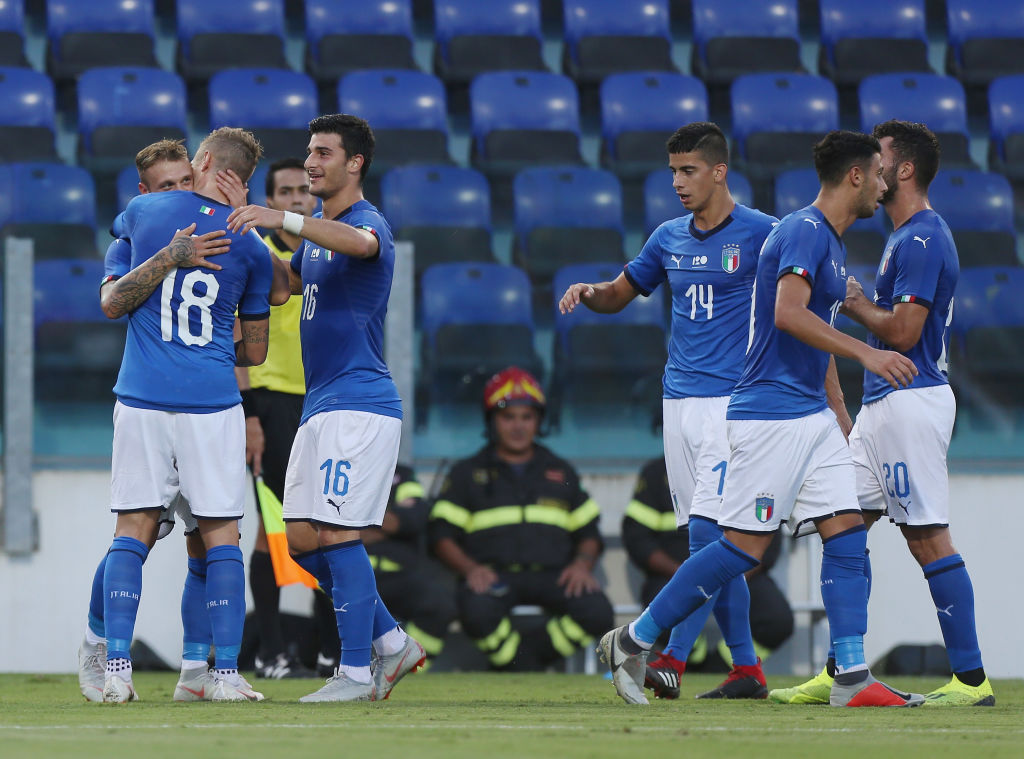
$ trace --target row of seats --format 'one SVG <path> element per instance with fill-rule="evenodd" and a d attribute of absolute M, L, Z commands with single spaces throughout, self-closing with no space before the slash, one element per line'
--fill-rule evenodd
<path fill-rule="evenodd" d="M 742 73 L 780 69 L 802 71 L 797 0 L 692 0 L 693 71 L 712 85 L 725 84 Z M 595 82 L 617 70 L 672 70 L 669 0 L 563 0 L 564 71 L 582 82 Z M 929 71 L 924 0 L 821 0 L 821 70 L 843 84 L 854 83 L 867 74 L 898 70 Z M 482 71 L 501 69 L 543 69 L 541 0 L 434 0 L 435 70 L 451 82 L 467 82 Z M 189 80 L 205 80 L 223 67 L 265 65 L 287 68 L 285 0 L 180 0 L 176 2 L 177 69 Z M 306 67 L 318 80 L 329 81 L 354 68 L 398 65 L 414 69 L 412 0 L 305 0 Z M 58 80 L 72 79 L 95 65 L 155 65 L 156 14 L 153 0 L 47 0 L 47 68 Z M 947 0 L 948 70 L 971 85 L 984 84 L 999 74 L 1024 71 L 1024 10 L 1016 0 Z M 23 65 L 24 2 L 9 0 L 0 4 L 0 27 L 9 37 L 4 54 L 11 63 Z"/>
<path fill-rule="evenodd" d="M 469 87 L 473 162 L 497 173 L 535 163 L 580 163 L 581 123 L 577 88 L 567 76 L 525 71 L 482 74 Z M 130 161 L 138 149 L 161 137 L 185 137 L 188 119 L 184 81 L 175 74 L 157 69 L 112 67 L 87 70 L 78 80 L 79 162 L 96 167 Z M 764 73 L 739 77 L 731 86 L 732 130 L 739 158 L 772 169 L 809 162 L 809 144 L 816 137 L 840 125 L 836 87 L 826 78 L 807 74 Z M 624 174 L 638 175 L 663 162 L 665 138 L 679 125 L 709 118 L 708 96 L 702 81 L 686 75 L 651 72 L 612 74 L 601 85 L 602 163 Z M 446 89 L 438 78 L 421 72 L 391 69 L 354 72 L 341 78 L 337 86 L 338 110 L 364 116 L 375 128 L 379 165 L 449 161 Z M 229 69 L 215 74 L 209 84 L 210 127 L 233 125 L 255 129 L 270 158 L 302 153 L 307 123 L 320 112 L 316 85 L 306 74 L 274 69 Z M 859 85 L 860 127 L 867 130 L 887 117 L 926 122 L 940 136 L 944 166 L 970 165 L 967 101 L 962 85 L 955 78 L 931 74 L 895 73 L 868 77 Z M 56 115 L 54 87 L 48 76 L 28 69 L 0 67 L 0 157 L 10 160 L 54 160 Z M 993 166 L 1024 177 L 1024 75 L 999 78 L 990 86 L 990 125 Z"/>
<path fill-rule="evenodd" d="M 618 177 L 606 170 L 567 166 L 524 169 L 513 181 L 514 259 L 537 281 L 549 283 L 555 270 L 573 261 L 624 261 L 623 192 Z M 487 178 L 475 169 L 441 165 L 397 167 L 383 175 L 380 204 L 398 239 L 416 244 L 417 272 L 442 261 L 494 261 L 491 190 Z M 95 248 L 96 209 L 94 181 L 86 169 L 55 164 L 24 163 L 0 165 L 0 234 L 30 237 L 36 241 L 36 258 L 98 258 Z M 930 199 L 954 232 L 962 259 L 970 265 L 1018 265 L 1012 188 L 1003 175 L 972 170 L 941 170 L 931 186 Z M 648 234 L 659 224 L 684 213 L 666 169 L 650 172 L 644 183 L 645 213 Z M 775 186 L 774 213 L 780 217 L 812 202 L 820 186 L 813 169 L 796 169 L 779 174 Z M 845 236 L 852 263 L 877 263 L 889 227 L 881 209 L 870 219 L 858 221 Z M 133 165 L 121 172 L 119 207 L 124 207 L 137 191 L 137 174 Z M 751 185 L 740 172 L 729 172 L 729 186 L 740 203 L 752 205 Z M 260 203 L 267 166 L 261 166 L 250 182 L 250 200 Z"/>

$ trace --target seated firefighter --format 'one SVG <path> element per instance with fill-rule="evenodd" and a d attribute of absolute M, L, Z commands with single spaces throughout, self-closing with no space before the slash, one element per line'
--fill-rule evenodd
<path fill-rule="evenodd" d="M 599 507 L 580 486 L 579 477 L 570 464 L 536 441 L 545 408 L 545 396 L 537 380 L 524 370 L 512 366 L 495 375 L 485 386 L 483 403 L 488 442 L 477 454 L 454 463 L 430 514 L 429 536 L 438 559 L 460 576 L 456 597 L 462 629 L 487 656 L 494 669 L 543 670 L 612 626 L 613 610 L 592 572 L 604 546 L 598 530 Z M 540 605 L 548 617 L 545 625 L 522 633 L 513 626 L 509 613 L 518 604 Z"/>

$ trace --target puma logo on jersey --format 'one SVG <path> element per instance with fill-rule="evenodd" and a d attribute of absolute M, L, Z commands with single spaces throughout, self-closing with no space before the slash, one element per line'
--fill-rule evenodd
<path fill-rule="evenodd" d="M 706 600 L 710 600 L 712 597 L 712 595 L 707 593 L 702 586 L 698 585 L 697 589 Z"/>
<path fill-rule="evenodd" d="M 832 260 L 831 263 L 833 267 L 835 276 L 838 276 L 838 266 L 836 261 Z"/>
<path fill-rule="evenodd" d="M 952 614 L 951 611 L 955 604 L 950 604 L 948 607 L 942 608 L 936 607 L 937 614 L 944 614 L 952 618 Z"/>
<path fill-rule="evenodd" d="M 803 221 L 804 221 L 811 224 L 817 230 L 817 226 L 821 223 L 820 221 L 816 221 L 809 218 L 804 218 Z"/>
<path fill-rule="evenodd" d="M 335 503 L 332 499 L 328 498 L 327 502 L 337 510 L 340 516 L 340 510 L 341 506 L 345 504 L 345 501 L 342 501 L 341 504 Z"/>
<path fill-rule="evenodd" d="M 926 248 L 927 246 L 927 241 L 930 240 L 930 236 L 927 238 L 922 238 L 918 236 L 913 236 L 913 240 L 921 242 L 922 246 Z"/>
<path fill-rule="evenodd" d="M 670 255 L 670 257 L 675 265 L 676 268 L 679 269 L 684 260 L 684 256 L 680 256 Z"/>

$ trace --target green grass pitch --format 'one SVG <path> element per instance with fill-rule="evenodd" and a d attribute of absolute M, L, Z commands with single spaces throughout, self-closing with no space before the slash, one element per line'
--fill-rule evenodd
<path fill-rule="evenodd" d="M 749 757 L 759 759 L 815 757 L 869 759 L 954 757 L 988 759 L 1024 757 L 1024 680 L 994 682 L 998 705 L 992 708 L 834 709 L 823 706 L 784 706 L 761 702 L 696 702 L 692 695 L 715 685 L 722 676 L 686 675 L 681 700 L 652 702 L 650 707 L 627 706 L 618 699 L 610 682 L 598 676 L 546 674 L 425 673 L 407 677 L 384 703 L 299 705 L 297 698 L 319 687 L 318 680 L 255 681 L 269 700 L 258 704 L 171 703 L 176 673 L 138 673 L 135 679 L 142 702 L 124 705 L 88 704 L 80 697 L 74 675 L 0 675 L 0 757 L 7 759 L 64 757 L 185 758 L 189 757 L 311 759 L 321 756 L 343 759 L 550 757 L 630 757 L 660 759 Z M 941 684 L 939 679 L 891 678 L 896 686 L 924 692 Z M 797 678 L 772 678 L 771 686 L 795 685 Z"/>

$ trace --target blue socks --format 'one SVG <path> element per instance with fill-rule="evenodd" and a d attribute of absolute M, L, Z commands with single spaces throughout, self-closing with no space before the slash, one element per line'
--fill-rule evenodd
<path fill-rule="evenodd" d="M 106 553 L 98 566 L 94 575 L 91 592 L 88 616 L 88 626 L 93 635 L 99 638 L 105 638 L 104 613 L 104 591 L 103 586 L 107 556 Z"/>
<path fill-rule="evenodd" d="M 103 618 L 107 640 L 108 660 L 122 658 L 130 660 L 130 649 L 142 588 L 142 566 L 148 555 L 149 550 L 143 542 L 130 537 L 115 537 L 105 560 L 103 587 Z"/>
<path fill-rule="evenodd" d="M 237 661 L 241 643 L 245 611 L 245 578 L 242 553 L 237 545 L 220 545 L 207 549 L 206 608 L 212 632 L 212 638 L 216 647 L 215 668 L 222 670 L 237 669 Z"/>
<path fill-rule="evenodd" d="M 666 586 L 662 589 L 644 612 L 631 626 L 631 631 L 640 643 L 653 644 L 661 630 L 673 627 L 692 613 L 713 596 L 714 592 L 730 580 L 757 566 L 759 562 L 722 537 L 691 556 L 678 570 Z"/>
<path fill-rule="evenodd" d="M 864 573 L 867 583 L 867 597 L 868 601 L 870 598 L 872 582 L 872 575 L 870 557 L 870 550 L 865 549 Z M 830 631 L 829 639 L 830 641 L 827 658 L 834 662 L 835 658 L 835 650 L 832 644 L 832 636 Z"/>
<path fill-rule="evenodd" d="M 330 568 L 321 550 L 317 548 L 300 554 L 292 555 L 292 559 L 301 567 L 315 577 L 320 585 L 321 590 L 330 598 L 332 594 L 333 580 Z"/>
<path fill-rule="evenodd" d="M 832 642 L 835 649 L 836 673 L 865 669 L 866 665 L 863 652 L 863 639 L 867 625 L 867 593 L 868 583 L 864 568 L 866 545 L 866 529 L 862 524 L 823 540 L 823 555 L 821 569 L 821 592 L 829 623 Z"/>
<path fill-rule="evenodd" d="M 322 548 L 321 552 L 330 569 L 333 585 L 332 596 L 342 649 L 340 662 L 342 666 L 359 667 L 370 667 L 372 639 L 376 614 L 375 609 L 378 597 L 372 568 L 363 544 L 357 539 Z"/>
<path fill-rule="evenodd" d="M 977 669 L 983 666 L 976 630 L 973 587 L 962 557 L 957 553 L 927 564 L 923 569 L 935 606 L 952 671 L 956 673 Z"/>
<path fill-rule="evenodd" d="M 188 557 L 188 569 L 181 598 L 181 613 L 183 628 L 183 652 L 182 656 L 183 660 L 207 662 L 213 638 L 210 617 L 206 610 L 207 563 L 206 559 Z"/>
<path fill-rule="evenodd" d="M 388 632 L 398 627 L 398 623 L 392 616 L 377 591 L 373 622 L 371 640 L 376 640 Z"/>

